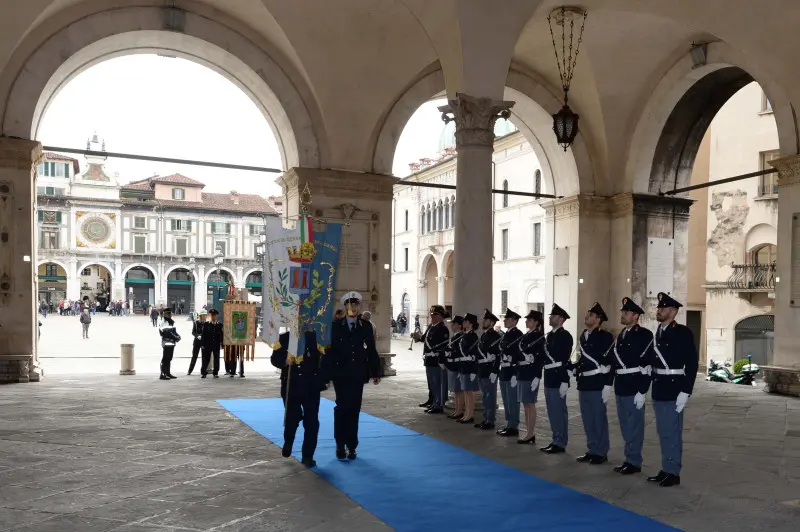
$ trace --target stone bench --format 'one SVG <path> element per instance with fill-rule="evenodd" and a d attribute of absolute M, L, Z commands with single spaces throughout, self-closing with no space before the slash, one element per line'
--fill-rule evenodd
<path fill-rule="evenodd" d="M 795 396 L 800 396 L 800 368 L 791 368 L 771 366 L 760 366 L 761 371 L 769 393 L 774 393 Z"/>

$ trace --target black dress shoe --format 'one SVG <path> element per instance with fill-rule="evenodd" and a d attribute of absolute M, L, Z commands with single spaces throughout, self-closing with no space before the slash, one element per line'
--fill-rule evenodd
<path fill-rule="evenodd" d="M 680 477 L 677 475 L 668 474 L 659 484 L 660 487 L 670 487 L 680 485 Z"/>
<path fill-rule="evenodd" d="M 624 462 L 624 463 L 618 466 L 615 466 L 613 469 L 614 472 L 620 473 L 625 467 L 629 465 L 629 463 L 628 462 Z"/>
<path fill-rule="evenodd" d="M 344 460 L 347 456 L 347 454 L 344 448 L 337 448 L 336 451 L 336 458 L 340 460 Z"/>
<path fill-rule="evenodd" d="M 457 419 L 462 417 L 463 415 L 464 414 L 459 414 L 457 415 L 454 413 L 447 415 L 448 420 L 449 419 Z"/>
<path fill-rule="evenodd" d="M 417 406 L 424 408 L 430 408 L 431 404 L 430 400 L 425 402 L 421 403 Z"/>
<path fill-rule="evenodd" d="M 517 444 L 535 444 L 535 437 L 533 437 L 529 439 L 521 439 L 517 440 Z"/>
<path fill-rule="evenodd" d="M 662 469 L 657 475 L 649 477 L 647 477 L 646 481 L 651 482 L 659 483 L 665 479 L 668 475 L 669 474 L 665 473 Z"/>
<path fill-rule="evenodd" d="M 171 379 L 176 379 L 178 378 L 170 373 L 168 373 L 167 376 Z"/>
<path fill-rule="evenodd" d="M 642 472 L 641 471 L 641 467 L 635 466 L 631 464 L 626 464 L 619 472 L 623 475 L 630 475 L 638 473 Z"/>
<path fill-rule="evenodd" d="M 603 456 L 593 455 L 589 462 L 592 465 L 600 465 L 605 463 L 608 461 L 607 456 Z"/>
<path fill-rule="evenodd" d="M 201 377 L 202 378 L 204 379 L 208 377 L 207 376 L 206 374 L 202 374 Z"/>
<path fill-rule="evenodd" d="M 357 455 L 355 451 L 354 450 L 350 450 L 348 453 L 347 458 L 350 460 L 355 460 L 357 457 Z"/>
<path fill-rule="evenodd" d="M 485 422 L 481 424 L 480 428 L 483 430 L 492 430 L 495 428 L 495 424 L 493 423 L 487 423 Z"/>
<path fill-rule="evenodd" d="M 565 449 L 559 446 L 553 445 L 551 444 L 550 448 L 548 450 L 544 451 L 548 454 L 555 454 L 564 453 Z"/>
<path fill-rule="evenodd" d="M 550 444 L 546 446 L 539 449 L 540 451 L 544 452 L 548 452 L 553 446 L 554 445 Z"/>
<path fill-rule="evenodd" d="M 440 408 L 429 408 L 428 410 L 424 411 L 429 414 L 441 414 L 445 411 L 443 409 L 439 407 Z"/>
<path fill-rule="evenodd" d="M 171 379 L 167 376 L 163 374 L 161 374 L 159 378 L 161 380 L 169 380 Z"/>
<path fill-rule="evenodd" d="M 456 421 L 462 424 L 470 424 L 474 422 L 474 417 L 469 417 L 471 418 L 462 418 Z"/>
<path fill-rule="evenodd" d="M 290 457 L 292 452 L 292 444 L 290 443 L 285 443 L 283 447 L 282 448 L 282 456 L 286 458 Z"/>
<path fill-rule="evenodd" d="M 593 455 L 587 452 L 583 455 L 576 458 L 577 463 L 578 462 L 589 462 L 593 459 Z"/>
<path fill-rule="evenodd" d="M 311 468 L 316 466 L 316 462 L 313 458 L 309 458 L 306 457 L 302 458 L 301 463 L 307 467 Z"/>
<path fill-rule="evenodd" d="M 497 435 L 504 437 L 509 437 L 516 436 L 520 435 L 518 429 L 514 428 L 504 428 L 504 429 L 497 431 Z"/>

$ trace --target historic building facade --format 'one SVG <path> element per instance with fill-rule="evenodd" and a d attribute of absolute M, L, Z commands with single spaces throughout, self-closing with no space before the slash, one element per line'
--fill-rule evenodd
<path fill-rule="evenodd" d="M 103 306 L 109 301 L 127 300 L 137 312 L 150 305 L 166 305 L 187 311 L 214 302 L 214 288 L 232 284 L 256 294 L 261 293 L 261 267 L 257 254 L 264 228 L 264 216 L 278 216 L 265 198 L 233 192 L 229 194 L 203 193 L 204 184 L 180 174 L 152 177 L 122 185 L 107 169 L 104 157 L 86 156 L 86 170 L 80 174 L 78 160 L 46 152 L 37 169 L 39 176 L 37 190 L 38 298 L 54 304 L 60 299 L 77 300 L 87 297 Z M 95 135 L 87 148 L 96 151 L 105 151 Z"/>
<path fill-rule="evenodd" d="M 415 314 L 419 316 L 422 324 L 427 322 L 429 305 L 440 304 L 453 313 L 481 313 L 483 309 L 453 309 L 454 231 L 456 216 L 470 216 L 457 212 L 458 198 L 455 190 L 401 184 L 395 185 L 393 216 L 392 311 L 395 317 L 404 310 L 412 327 Z M 494 240 L 492 309 L 499 314 L 510 308 L 523 315 L 530 309 L 543 310 L 545 302 L 544 210 L 536 198 L 506 194 L 494 194 L 491 216 L 493 221 Z M 498 121 L 495 126 L 492 189 L 543 193 L 541 168 L 530 144 L 511 122 Z M 404 181 L 450 185 L 456 185 L 455 130 L 451 122 L 443 130 L 437 159 L 423 159 L 410 165 L 412 172 Z M 482 281 L 476 277 L 475 284 Z"/>

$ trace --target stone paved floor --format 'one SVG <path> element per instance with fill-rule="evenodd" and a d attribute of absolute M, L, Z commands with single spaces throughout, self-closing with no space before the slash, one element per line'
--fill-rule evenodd
<path fill-rule="evenodd" d="M 0 530 L 69 532 L 198 530 L 233 531 L 382 531 L 391 529 L 295 461 L 281 458 L 278 449 L 215 404 L 217 398 L 277 396 L 278 380 L 273 371 L 253 369 L 246 379 L 204 380 L 183 376 L 176 381 L 160 382 L 151 373 L 134 376 L 50 373 L 42 383 L 0 387 Z M 699 381 L 686 413 L 683 485 L 669 490 L 646 485 L 643 476 L 621 477 L 604 468 L 574 463 L 584 444 L 574 392 L 570 392 L 571 442 L 567 455 L 546 456 L 531 448 L 447 420 L 440 416 L 425 416 L 416 406 L 426 390 L 418 351 L 409 352 L 407 343 L 394 343 L 398 376 L 366 389 L 364 407 L 367 412 L 687 531 L 796 530 L 800 511 L 800 400 L 766 395 L 758 389 Z M 646 471 L 658 470 L 658 446 L 652 419 L 649 414 L 645 453 Z M 612 463 L 620 460 L 620 432 L 612 417 Z M 537 438 L 546 443 L 547 424 L 542 403 Z M 443 493 L 443 506 L 450 503 Z"/>

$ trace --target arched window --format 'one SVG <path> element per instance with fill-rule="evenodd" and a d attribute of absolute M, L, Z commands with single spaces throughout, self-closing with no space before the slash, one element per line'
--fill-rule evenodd
<path fill-rule="evenodd" d="M 419 230 L 421 234 L 425 234 L 425 216 L 426 216 L 425 212 L 425 208 L 423 205 L 420 210 L 420 223 Z"/>
<path fill-rule="evenodd" d="M 444 223 L 444 207 L 442 202 L 440 199 L 438 206 L 437 211 L 438 209 L 438 226 L 437 226 L 439 230 L 443 230 L 444 228 L 443 221 Z"/>
<path fill-rule="evenodd" d="M 507 191 L 508 191 L 508 181 L 504 179 L 502 186 L 502 188 L 504 192 L 502 196 L 502 207 L 504 208 L 508 207 L 509 203 Z"/>
<path fill-rule="evenodd" d="M 434 203 L 431 208 L 432 212 L 432 222 L 431 226 L 433 231 L 437 230 L 438 207 L 435 202 Z"/>
<path fill-rule="evenodd" d="M 537 169 L 535 172 L 534 177 L 534 191 L 537 195 L 541 193 L 541 170 Z"/>
<path fill-rule="evenodd" d="M 444 223 L 443 228 L 446 229 L 450 228 L 451 226 L 450 211 L 450 206 L 449 199 L 448 197 L 445 201 L 444 208 Z"/>
<path fill-rule="evenodd" d="M 455 198 L 453 195 L 450 207 L 451 211 L 450 219 L 451 221 L 451 227 L 455 227 Z"/>
<path fill-rule="evenodd" d="M 770 244 L 764 245 L 754 249 L 749 253 L 748 262 L 752 264 L 768 265 L 776 263 L 777 257 L 777 247 Z"/>
<path fill-rule="evenodd" d="M 432 214 L 430 204 L 426 209 L 427 215 L 426 213 L 427 218 L 426 223 L 427 228 L 426 232 L 430 232 L 432 229 L 432 223 L 431 225 L 432 219 Z"/>
<path fill-rule="evenodd" d="M 403 230 L 408 231 L 409 229 L 409 211 L 407 210 L 405 210 L 404 221 L 404 225 L 405 229 Z"/>

